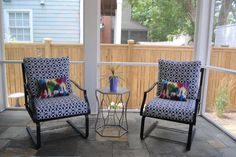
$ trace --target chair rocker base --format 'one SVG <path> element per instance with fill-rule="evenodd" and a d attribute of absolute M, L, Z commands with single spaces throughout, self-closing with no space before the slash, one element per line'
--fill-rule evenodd
<path fill-rule="evenodd" d="M 77 133 L 81 135 L 81 138 L 82 136 L 85 140 L 88 136 L 89 134 L 89 120 L 87 114 L 85 117 L 85 132 L 83 131 L 76 125 L 70 120 L 67 121 L 67 122 Z"/>
<path fill-rule="evenodd" d="M 41 137 L 40 128 L 40 124 L 36 124 L 36 130 L 37 132 L 35 137 L 35 130 L 32 130 L 28 125 L 26 128 L 27 131 L 36 147 L 36 149 L 39 149 L 41 146 Z M 39 125 L 39 129 L 38 127 Z"/>
<path fill-rule="evenodd" d="M 32 130 L 31 127 L 27 126 L 26 129 L 28 133 L 36 147 L 36 149 L 39 149 L 41 146 L 41 133 L 42 131 L 58 129 L 62 127 L 60 127 L 58 126 L 45 128 L 41 129 L 40 124 L 40 122 L 36 122 L 36 130 Z M 85 115 L 85 131 L 83 131 L 70 120 L 67 120 L 67 123 L 80 135 L 81 135 L 82 138 L 86 139 L 88 137 L 89 133 L 89 120 L 88 115 Z"/>
<path fill-rule="evenodd" d="M 141 125 L 140 136 L 141 140 L 143 140 L 156 128 L 163 129 L 175 132 L 186 134 L 188 134 L 186 146 L 186 151 L 189 151 L 191 149 L 192 139 L 194 138 L 196 129 L 194 127 L 193 129 L 193 124 L 189 124 L 189 129 L 188 131 L 172 128 L 162 126 L 158 125 L 158 121 L 157 121 L 153 123 L 152 123 L 150 127 L 144 131 L 145 123 L 145 118 L 147 117 L 143 116 L 142 115 Z M 166 139 L 164 140 L 178 142 L 182 143 L 184 142 L 177 141 L 170 139 Z M 159 139 L 163 139 L 165 138 L 161 138 Z"/>

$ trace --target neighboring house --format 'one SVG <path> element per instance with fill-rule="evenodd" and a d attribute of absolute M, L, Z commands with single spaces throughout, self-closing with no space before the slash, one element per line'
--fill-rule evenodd
<path fill-rule="evenodd" d="M 126 44 L 128 39 L 133 39 L 136 41 L 147 41 L 147 28 L 137 22 L 133 20 L 132 19 L 131 14 L 132 10 L 130 5 L 128 4 L 127 0 L 123 0 L 122 15 L 122 19 L 121 30 L 122 28 L 121 37 L 121 43 L 125 43 Z M 103 26 L 101 30 L 101 42 L 104 43 L 113 43 L 114 38 L 114 34 L 115 16 L 109 16 L 109 14 L 106 14 L 108 15 L 102 17 L 102 22 Z"/>
<path fill-rule="evenodd" d="M 64 0 L 3 0 L 4 19 L 5 25 L 5 40 L 8 40 L 24 42 L 42 42 L 44 38 L 51 38 L 53 42 L 77 43 L 82 41 L 82 35 L 80 34 L 82 28 L 82 24 L 80 22 L 81 17 L 80 10 L 82 13 L 81 4 L 80 0 L 72 0 L 68 1 Z"/>
<path fill-rule="evenodd" d="M 121 43 L 127 43 L 127 40 L 132 39 L 136 41 L 146 41 L 148 40 L 147 35 L 147 28 L 140 24 L 136 21 L 132 20 L 132 10 L 131 5 L 128 4 L 127 0 L 123 0 L 122 18 L 122 27 L 121 25 L 122 30 L 121 39 Z M 114 25 L 113 23 L 113 27 L 114 29 Z M 113 20 L 114 22 L 114 19 Z"/>
<path fill-rule="evenodd" d="M 236 47 L 236 24 L 229 24 L 231 25 L 227 25 L 217 26 L 215 29 L 215 46 L 223 46 L 232 47 Z"/>

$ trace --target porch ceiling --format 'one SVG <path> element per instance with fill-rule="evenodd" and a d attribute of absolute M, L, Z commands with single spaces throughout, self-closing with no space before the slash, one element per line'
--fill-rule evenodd
<path fill-rule="evenodd" d="M 101 0 L 101 15 L 104 16 L 115 16 L 115 11 L 117 7 L 117 5 L 116 0 Z"/>

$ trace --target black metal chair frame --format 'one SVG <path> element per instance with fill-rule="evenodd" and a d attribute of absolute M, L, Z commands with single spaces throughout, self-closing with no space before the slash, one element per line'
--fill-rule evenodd
<path fill-rule="evenodd" d="M 36 146 L 36 149 L 39 149 L 41 146 L 41 131 L 42 133 L 43 129 L 41 129 L 40 123 L 42 122 L 59 119 L 66 118 L 68 118 L 78 116 L 85 116 L 85 130 L 83 131 L 76 126 L 71 120 L 67 120 L 67 123 L 79 134 L 85 139 L 89 136 L 89 121 L 90 107 L 89 102 L 87 97 L 87 93 L 85 89 L 81 88 L 77 83 L 72 80 L 70 80 L 79 90 L 83 92 L 84 99 L 86 103 L 87 103 L 89 107 L 89 111 L 87 114 L 79 115 L 66 116 L 62 117 L 54 118 L 43 120 L 37 120 L 35 116 L 36 114 L 32 108 L 31 104 L 29 102 L 30 99 L 34 99 L 33 98 L 27 83 L 25 71 L 24 63 L 22 63 L 22 69 L 24 85 L 25 101 L 25 105 L 26 109 L 30 116 L 32 120 L 36 125 L 36 137 L 35 135 L 35 131 L 33 130 L 28 126 L 26 126 L 26 129 L 29 135 L 31 136 L 32 140 Z M 50 129 L 54 129 L 56 128 L 52 128 Z M 46 128 L 45 130 L 47 130 Z"/>
<path fill-rule="evenodd" d="M 196 120 L 197 112 L 199 111 L 201 98 L 201 93 L 203 78 L 204 70 L 205 69 L 201 68 L 200 82 L 197 99 L 196 100 L 196 104 L 195 109 L 193 122 L 191 122 L 189 123 L 176 120 L 164 119 L 164 117 L 163 120 L 166 120 L 180 123 L 189 124 L 189 128 L 188 131 L 178 130 L 180 129 L 169 128 L 161 126 L 157 127 L 159 128 L 166 129 L 178 132 L 187 133 L 188 135 L 186 149 L 188 152 L 191 148 L 192 140 L 194 138 L 195 132 L 196 129 L 192 127 L 195 125 L 196 125 Z M 143 100 L 141 105 L 140 114 L 142 116 L 141 123 L 140 137 L 142 140 L 148 136 L 153 130 L 157 126 L 157 122 L 153 123 L 146 131 L 147 132 L 144 132 L 145 122 L 145 118 L 148 116 L 143 115 L 143 110 L 146 102 L 146 98 L 147 98 L 149 92 L 151 92 L 154 88 L 155 87 L 160 83 L 156 82 L 149 88 L 149 89 L 144 92 L 144 95 Z M 155 118 L 158 119 L 162 119 L 162 118 Z M 149 118 L 153 118 L 155 117 L 151 117 Z"/>

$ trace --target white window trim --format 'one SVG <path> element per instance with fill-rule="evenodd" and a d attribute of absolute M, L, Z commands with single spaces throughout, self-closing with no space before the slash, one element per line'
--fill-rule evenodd
<path fill-rule="evenodd" d="M 30 33 L 30 41 L 17 41 L 15 42 L 25 43 L 29 42 L 33 42 L 33 18 L 32 9 L 4 9 L 4 27 L 5 33 L 9 34 L 10 33 L 9 28 L 9 12 L 25 12 L 29 13 L 29 17 Z"/>

